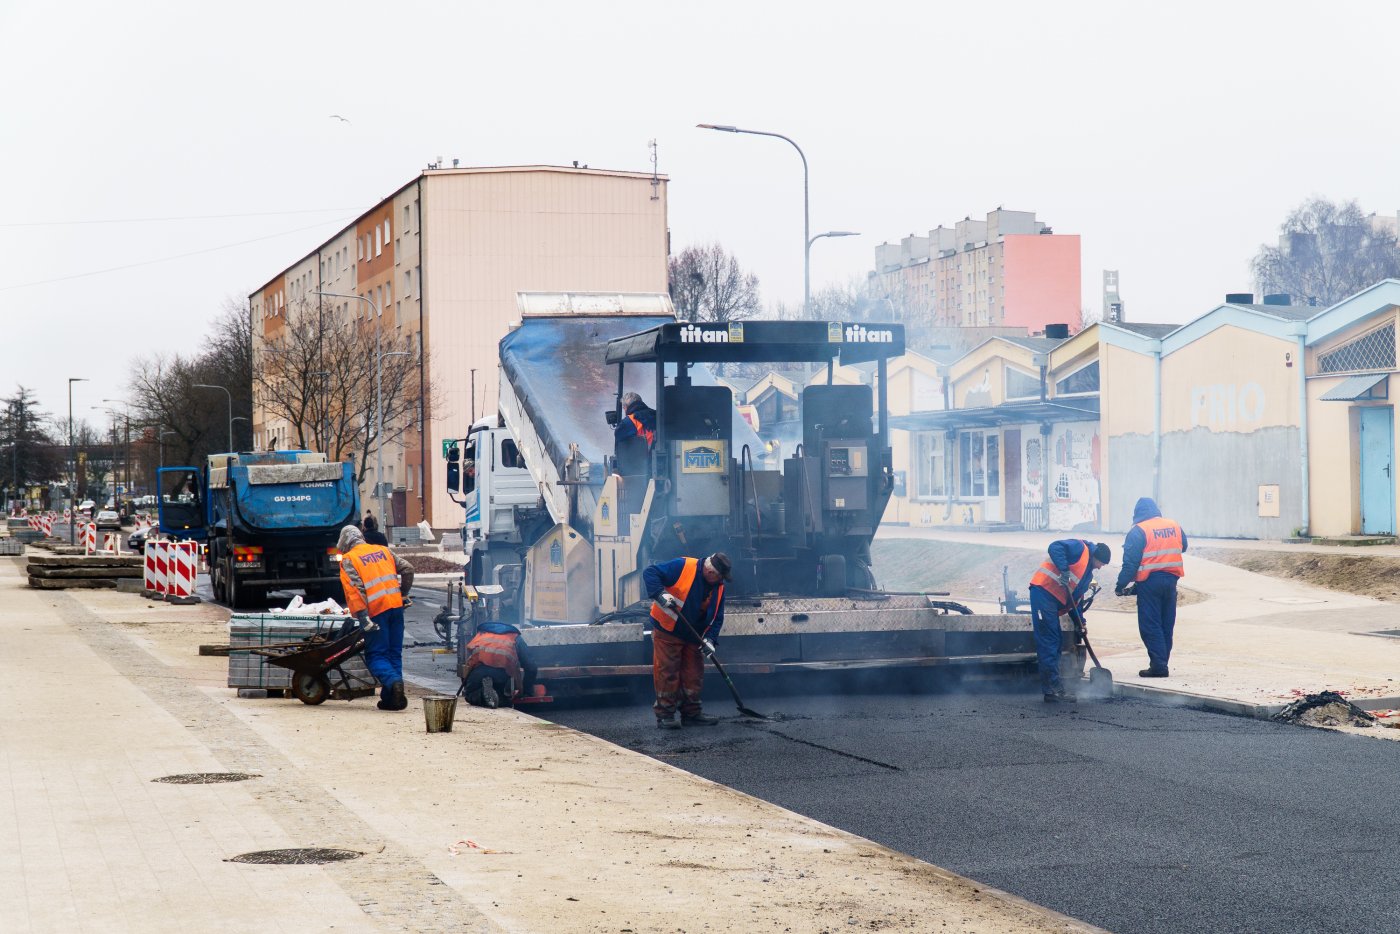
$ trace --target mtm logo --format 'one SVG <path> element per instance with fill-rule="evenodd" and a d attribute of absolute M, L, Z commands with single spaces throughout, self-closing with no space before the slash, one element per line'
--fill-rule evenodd
<path fill-rule="evenodd" d="M 710 447 L 699 446 L 688 449 L 684 455 L 684 467 L 693 470 L 711 470 L 719 467 L 721 463 L 720 451 Z"/>

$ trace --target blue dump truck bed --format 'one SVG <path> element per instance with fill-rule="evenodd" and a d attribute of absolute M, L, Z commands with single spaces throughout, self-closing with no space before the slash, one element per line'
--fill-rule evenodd
<path fill-rule="evenodd" d="M 227 477 L 228 496 L 214 495 L 211 503 L 214 521 L 218 522 L 226 503 L 231 523 L 237 528 L 260 534 L 311 534 L 332 531 L 357 520 L 358 504 L 352 466 L 348 463 L 238 464 L 228 468 Z"/>

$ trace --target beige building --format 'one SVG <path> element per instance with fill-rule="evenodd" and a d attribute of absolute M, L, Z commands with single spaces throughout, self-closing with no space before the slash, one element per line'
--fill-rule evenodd
<path fill-rule="evenodd" d="M 386 426 L 382 478 L 375 477 L 373 453 L 361 498 L 369 505 L 376 480 L 387 484 L 394 524 L 414 524 L 425 518 L 436 529 L 455 529 L 462 524 L 461 508 L 445 494 L 441 453 L 443 440 L 464 437 L 472 420 L 495 412 L 498 388 L 497 343 L 518 317 L 516 292 L 667 292 L 667 178 L 652 174 L 551 166 L 428 168 L 311 252 L 291 264 L 250 296 L 256 367 L 262 346 L 286 325 L 287 316 L 309 308 L 360 319 L 368 334 L 378 327 L 387 342 L 422 347 L 419 365 L 424 384 L 435 387 L 438 405 L 411 424 Z M 296 434 L 289 425 L 271 416 L 254 400 L 254 445 L 286 447 Z M 370 300 L 326 299 L 320 306 L 315 292 L 341 292 Z"/>

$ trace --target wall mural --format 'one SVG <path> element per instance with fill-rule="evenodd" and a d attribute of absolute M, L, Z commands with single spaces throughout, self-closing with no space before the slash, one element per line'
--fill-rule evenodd
<path fill-rule="evenodd" d="M 1049 478 L 1050 486 L 1048 528 L 1068 531 L 1085 524 L 1096 528 L 1100 522 L 1100 477 L 1101 447 L 1097 426 L 1086 428 L 1084 422 L 1072 425 L 1054 426 L 1052 434 L 1044 440 L 1049 446 Z M 1027 426 L 1023 435 L 1022 503 L 1033 511 L 1043 502 L 1045 478 L 1043 474 L 1042 438 L 1035 426 Z"/>

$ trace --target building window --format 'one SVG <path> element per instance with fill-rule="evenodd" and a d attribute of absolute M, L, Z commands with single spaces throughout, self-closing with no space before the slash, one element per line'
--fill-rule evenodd
<path fill-rule="evenodd" d="M 1056 382 L 1056 395 L 1094 394 L 1100 391 L 1100 379 L 1099 362 L 1095 360 Z"/>
<path fill-rule="evenodd" d="M 386 215 L 383 223 L 384 233 L 384 242 L 387 244 L 391 238 L 391 234 L 390 217 Z"/>
<path fill-rule="evenodd" d="M 410 226 L 411 208 L 409 205 L 405 205 L 403 209 L 403 220 L 402 229 L 406 232 Z"/>
<path fill-rule="evenodd" d="M 374 255 L 377 257 L 381 255 L 383 243 L 382 236 L 382 228 L 376 225 L 375 234 L 375 250 Z"/>
<path fill-rule="evenodd" d="M 915 435 L 916 457 L 916 479 L 915 498 L 920 499 L 942 498 L 946 496 L 945 481 L 946 460 L 944 438 L 940 432 L 920 432 Z"/>
<path fill-rule="evenodd" d="M 960 496 L 977 498 L 999 496 L 999 437 L 996 432 L 973 431 L 959 432 L 959 492 Z"/>
<path fill-rule="evenodd" d="M 397 265 L 401 261 L 401 247 L 400 240 L 396 238 L 394 241 L 394 260 Z"/>
<path fill-rule="evenodd" d="M 1335 373 L 1352 371 L 1387 370 L 1396 368 L 1396 347 L 1395 326 L 1393 322 L 1373 330 L 1318 357 L 1318 373 Z"/>
<path fill-rule="evenodd" d="M 412 271 L 407 269 L 404 273 L 404 282 L 403 297 L 407 298 L 411 297 L 412 289 Z"/>
<path fill-rule="evenodd" d="M 1007 400 L 1039 399 L 1041 385 L 1038 376 L 1031 375 L 1008 365 L 1005 371 L 1005 392 Z"/>

